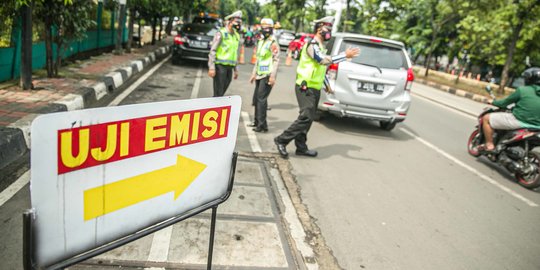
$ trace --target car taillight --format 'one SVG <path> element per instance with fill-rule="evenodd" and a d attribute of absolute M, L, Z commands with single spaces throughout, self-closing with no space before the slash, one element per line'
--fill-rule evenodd
<path fill-rule="evenodd" d="M 183 38 L 179 35 L 178 35 L 174 37 L 174 44 L 179 45 L 183 45 L 184 43 L 184 42 Z"/>
<path fill-rule="evenodd" d="M 336 80 L 337 79 L 337 75 L 339 64 L 337 63 L 335 63 L 330 65 L 327 71 L 328 77 L 328 78 L 332 80 Z"/>
<path fill-rule="evenodd" d="M 371 42 L 380 43 L 383 41 L 379 39 L 377 39 L 371 38 L 370 40 Z"/>
<path fill-rule="evenodd" d="M 406 91 L 410 91 L 412 86 L 412 82 L 414 81 L 414 75 L 412 67 L 407 70 L 407 80 L 405 85 L 405 89 Z"/>

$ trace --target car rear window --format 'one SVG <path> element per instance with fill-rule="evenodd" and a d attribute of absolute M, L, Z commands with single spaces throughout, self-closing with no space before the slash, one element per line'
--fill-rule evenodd
<path fill-rule="evenodd" d="M 192 34 L 199 34 L 203 33 L 209 36 L 212 36 L 219 30 L 209 25 L 199 24 L 189 24 L 191 25 L 186 25 L 182 27 L 182 32 Z"/>
<path fill-rule="evenodd" d="M 363 64 L 372 65 L 376 66 L 380 68 L 395 69 L 404 69 L 408 68 L 406 59 L 402 49 L 387 46 L 380 44 L 368 43 L 348 40 L 344 40 L 341 45 L 340 52 L 344 50 L 349 47 L 356 47 L 360 48 L 360 54 L 356 57 L 352 59 L 352 62 L 359 64 Z"/>

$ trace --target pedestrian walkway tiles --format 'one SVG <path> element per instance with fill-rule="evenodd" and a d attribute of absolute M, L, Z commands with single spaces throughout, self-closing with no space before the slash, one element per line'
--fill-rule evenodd
<path fill-rule="evenodd" d="M 259 159 L 241 157 L 238 161 L 233 191 L 229 199 L 218 207 L 215 239 L 214 243 L 213 264 L 213 269 L 296 269 L 296 262 L 290 247 L 288 233 L 284 227 L 279 212 L 277 198 L 269 171 L 269 163 Z M 205 269 L 207 263 L 211 210 L 205 212 L 148 236 L 87 261 L 72 269 L 83 267 L 97 268 L 112 265 L 127 267 L 154 267 L 200 269 Z"/>

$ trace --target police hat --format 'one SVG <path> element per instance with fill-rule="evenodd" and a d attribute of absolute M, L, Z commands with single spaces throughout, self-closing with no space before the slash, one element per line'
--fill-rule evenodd
<path fill-rule="evenodd" d="M 242 11 L 240 10 L 238 10 L 233 13 L 225 17 L 225 20 L 230 20 L 236 18 L 240 18 L 241 20 L 242 16 Z"/>
<path fill-rule="evenodd" d="M 334 22 L 334 17 L 332 16 L 329 16 L 316 20 L 314 22 L 317 27 L 324 26 L 332 26 Z"/>
<path fill-rule="evenodd" d="M 272 19 L 268 18 L 263 18 L 260 23 L 262 27 L 273 27 L 274 23 Z"/>

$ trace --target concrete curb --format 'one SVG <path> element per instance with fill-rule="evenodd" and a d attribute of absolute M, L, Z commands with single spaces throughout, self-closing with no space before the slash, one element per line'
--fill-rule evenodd
<path fill-rule="evenodd" d="M 0 174 L 6 175 L 11 172 L 4 172 L 4 169 L 9 167 L 10 164 L 15 162 L 22 157 L 29 151 L 31 146 L 30 137 L 30 127 L 33 120 L 41 114 L 51 113 L 65 111 L 77 110 L 91 107 L 96 103 L 107 96 L 117 92 L 120 87 L 124 85 L 136 74 L 146 69 L 156 61 L 165 57 L 172 51 L 170 46 L 164 46 L 157 49 L 138 60 L 132 61 L 128 65 L 111 72 L 102 77 L 99 82 L 89 87 L 84 87 L 76 90 L 76 94 L 68 94 L 58 101 L 51 103 L 37 114 L 31 114 L 11 124 L 5 128 L 0 129 Z"/>
<path fill-rule="evenodd" d="M 415 81 L 416 82 L 432 87 L 451 94 L 458 96 L 463 97 L 479 102 L 487 104 L 489 99 L 489 98 L 486 97 L 481 95 L 475 94 L 473 94 L 464 90 L 453 88 L 446 85 L 443 85 L 430 81 L 420 78 L 416 78 Z"/>

